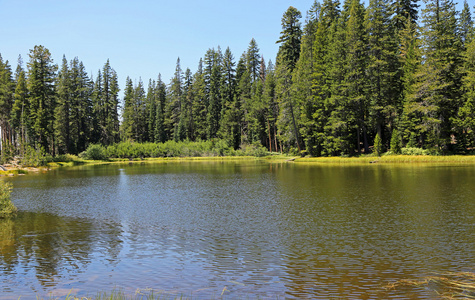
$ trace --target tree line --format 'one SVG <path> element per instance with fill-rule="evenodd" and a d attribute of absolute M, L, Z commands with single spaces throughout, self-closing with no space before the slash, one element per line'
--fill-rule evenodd
<path fill-rule="evenodd" d="M 76 58 L 68 62 L 64 56 L 60 67 L 53 63 L 49 50 L 42 46 L 35 46 L 30 52 L 26 71 L 20 59 L 15 73 L 0 57 L 0 113 L 1 141 L 18 149 L 24 144 L 43 148 L 49 154 L 80 153 L 92 144 L 110 145 L 123 141 L 163 143 L 167 141 L 190 141 L 221 140 L 234 149 L 250 144 L 259 144 L 271 151 L 307 153 L 314 156 L 351 155 L 390 150 L 397 153 L 401 147 L 417 147 L 446 153 L 467 152 L 475 147 L 475 32 L 469 5 L 465 2 L 460 13 L 452 0 L 427 0 L 422 10 L 417 0 L 370 0 L 367 8 L 358 0 L 325 0 L 313 2 L 302 25 L 302 13 L 292 6 L 283 14 L 278 53 L 274 63 L 265 61 L 254 38 L 237 62 L 229 47 L 223 52 L 220 47 L 209 49 L 200 60 L 194 74 L 188 67 L 184 72 L 178 58 L 173 78 L 167 85 L 160 76 L 155 80 L 150 79 L 146 88 L 141 79 L 137 82 L 127 77 L 122 101 L 119 101 L 119 87 L 117 74 L 107 61 L 94 79 L 86 73 L 83 63 Z"/>

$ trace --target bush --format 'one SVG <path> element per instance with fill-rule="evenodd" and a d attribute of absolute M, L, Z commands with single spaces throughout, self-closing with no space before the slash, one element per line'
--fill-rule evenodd
<path fill-rule="evenodd" d="M 3 181 L 0 181 L 0 218 L 4 218 L 13 215 L 17 212 L 17 209 L 11 201 L 10 196 L 12 185 Z"/>
<path fill-rule="evenodd" d="M 429 151 L 421 148 L 411 147 L 401 148 L 401 154 L 404 155 L 429 155 Z"/>
<path fill-rule="evenodd" d="M 54 157 L 53 160 L 55 162 L 73 162 L 78 160 L 78 157 L 76 155 L 70 154 L 62 154 Z"/>
<path fill-rule="evenodd" d="M 267 149 L 259 143 L 255 142 L 256 143 L 241 145 L 241 150 L 237 151 L 237 155 L 261 157 L 268 155 L 269 155 L 269 153 Z"/>
<path fill-rule="evenodd" d="M 103 146 L 95 144 L 91 144 L 93 145 L 89 145 L 87 149 L 79 155 L 81 159 L 82 158 L 88 160 L 107 160 L 108 158 L 106 154 L 106 150 Z"/>
<path fill-rule="evenodd" d="M 44 148 L 40 147 L 41 148 L 36 149 L 30 146 L 27 146 L 24 152 L 24 156 L 21 158 L 20 162 L 22 166 L 33 167 L 46 166 L 49 161 L 53 161 L 51 155 L 45 153 Z"/>

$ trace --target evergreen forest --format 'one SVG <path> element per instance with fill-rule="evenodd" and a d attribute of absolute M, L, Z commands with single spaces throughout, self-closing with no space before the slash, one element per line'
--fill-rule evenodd
<path fill-rule="evenodd" d="M 10 63 L 0 58 L 0 136 L 2 155 L 19 155 L 32 149 L 54 156 L 65 154 L 79 154 L 92 145 L 108 146 L 123 142 L 148 143 L 218 141 L 235 150 L 248 145 L 257 145 L 271 151 L 316 156 L 348 156 L 389 151 L 399 153 L 402 148 L 422 148 L 438 153 L 471 153 L 475 147 L 475 32 L 470 5 L 465 1 L 460 12 L 452 0 L 424 0 L 423 4 L 415 0 L 370 0 L 366 7 L 360 0 L 320 0 L 313 3 L 304 17 L 298 9 L 291 7 L 283 13 L 277 58 L 266 62 L 255 39 L 251 39 L 246 51 L 236 58 L 229 48 L 210 48 L 199 61 L 195 71 L 182 67 L 178 58 L 174 75 L 168 83 L 159 75 L 145 83 L 126 77 L 124 91 L 120 90 L 118 76 L 108 60 L 96 74 L 88 74 L 84 65 L 77 57 L 69 61 L 65 56 L 58 65 L 53 60 L 48 48 L 37 45 L 30 52 L 25 66 L 20 56 L 14 72 Z"/>

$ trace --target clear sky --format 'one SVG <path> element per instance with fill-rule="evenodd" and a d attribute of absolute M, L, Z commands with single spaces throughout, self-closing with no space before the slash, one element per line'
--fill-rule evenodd
<path fill-rule="evenodd" d="M 8 60 L 15 71 L 18 56 L 20 53 L 26 66 L 29 50 L 36 45 L 44 45 L 52 54 L 54 63 L 60 65 L 63 53 L 68 61 L 76 57 L 83 62 L 89 75 L 96 77 L 97 72 L 109 58 L 111 66 L 117 71 L 121 88 L 125 85 L 126 76 L 130 76 L 135 81 L 141 77 L 146 87 L 150 78 L 156 79 L 160 72 L 164 81 L 167 85 L 174 74 L 177 58 L 180 57 L 183 72 L 188 68 L 194 73 L 197 68 L 199 60 L 209 48 L 221 47 L 223 51 L 229 46 L 237 62 L 241 55 L 247 48 L 251 39 L 255 38 L 266 62 L 270 59 L 275 62 L 278 45 L 274 43 L 279 37 L 281 29 L 281 17 L 290 5 L 302 11 L 302 23 L 304 23 L 306 12 L 313 4 L 314 0 L 240 0 L 236 1 L 222 0 L 154 0 L 133 0 L 129 1 L 113 0 L 0 0 L 0 53 L 4 60 Z"/>

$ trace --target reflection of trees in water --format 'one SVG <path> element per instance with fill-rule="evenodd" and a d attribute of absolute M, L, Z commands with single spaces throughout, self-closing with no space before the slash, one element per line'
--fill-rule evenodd
<path fill-rule="evenodd" d="M 90 221 L 83 219 L 76 219 L 61 217 L 49 214 L 20 212 L 16 219 L 0 219 L 0 266 L 6 275 L 14 275 L 21 272 L 20 268 L 27 272 L 33 269 L 40 284 L 44 286 L 53 286 L 64 276 L 83 272 L 92 261 L 92 256 L 99 252 L 106 257 L 108 261 L 114 263 L 117 259 L 121 249 L 122 239 L 121 241 L 122 230 L 116 225 Z"/>

